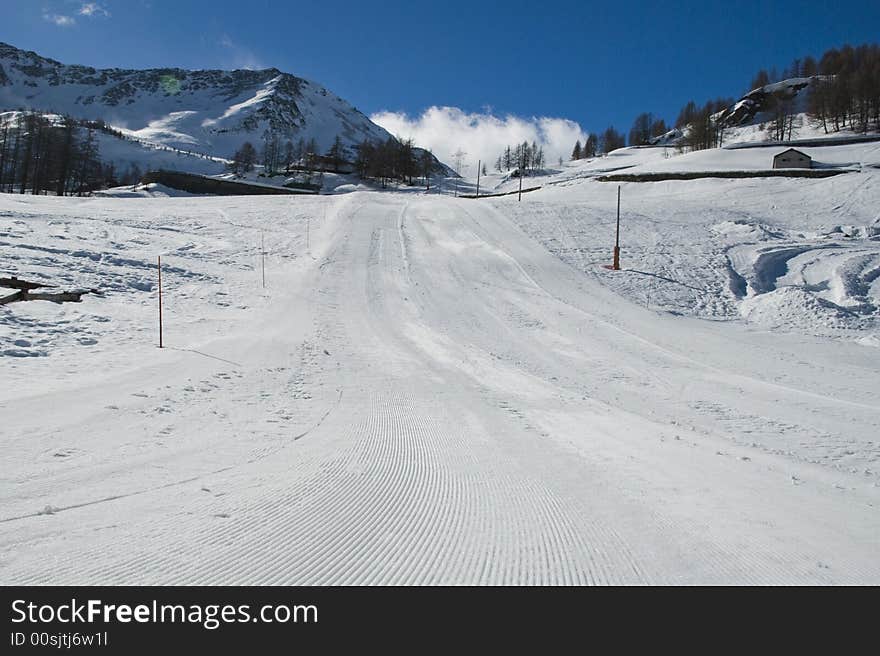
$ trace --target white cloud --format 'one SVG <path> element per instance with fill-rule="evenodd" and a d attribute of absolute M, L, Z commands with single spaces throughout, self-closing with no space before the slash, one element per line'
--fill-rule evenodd
<path fill-rule="evenodd" d="M 534 117 L 526 118 L 509 115 L 502 117 L 494 115 L 489 107 L 482 113 L 468 113 L 456 107 L 441 107 L 433 106 L 424 111 L 419 117 L 413 118 L 404 113 L 385 111 L 374 114 L 369 118 L 399 138 L 412 138 L 416 145 L 431 149 L 440 160 L 450 164 L 453 159 L 452 155 L 460 148 L 467 153 L 466 160 L 470 167 L 468 172 L 473 173 L 478 159 L 482 160 L 490 168 L 507 145 L 514 145 L 526 141 L 539 143 L 544 149 L 547 164 L 554 164 L 560 156 L 567 161 L 576 141 L 585 142 L 586 134 L 578 123 L 567 119 L 548 117 Z"/>
<path fill-rule="evenodd" d="M 99 3 L 94 2 L 82 3 L 78 14 L 89 17 L 100 16 L 109 17 L 110 15 L 109 11 Z"/>
<path fill-rule="evenodd" d="M 76 23 L 75 19 L 69 16 L 45 12 L 42 15 L 43 19 L 56 25 L 62 27 L 71 27 Z"/>
<path fill-rule="evenodd" d="M 250 50 L 234 42 L 228 35 L 223 34 L 218 43 L 222 47 L 228 52 L 228 56 L 224 58 L 223 66 L 236 69 L 259 70 L 266 67 L 257 55 Z"/>
<path fill-rule="evenodd" d="M 79 8 L 75 10 L 76 15 L 91 19 L 98 17 L 109 17 L 110 13 L 102 3 L 96 2 L 75 2 L 72 0 L 67 0 L 67 5 L 74 4 L 79 5 Z M 70 15 L 54 13 L 45 8 L 42 13 L 42 18 L 46 21 L 54 24 L 60 27 L 73 27 L 77 22 L 75 17 Z"/>

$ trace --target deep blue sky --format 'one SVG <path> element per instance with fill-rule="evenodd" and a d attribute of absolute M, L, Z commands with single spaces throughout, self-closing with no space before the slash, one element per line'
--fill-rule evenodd
<path fill-rule="evenodd" d="M 62 61 L 102 67 L 177 67 L 190 68 L 274 67 L 318 81 L 368 113 L 385 109 L 418 114 L 430 105 L 449 105 L 476 112 L 488 107 L 500 115 L 570 117 L 588 130 L 599 131 L 611 123 L 626 131 L 637 113 L 647 110 L 673 121 L 683 102 L 741 94 L 758 68 L 785 67 L 793 58 L 847 43 L 875 42 L 880 34 L 880 1 L 748 1 L 663 3 L 657 2 L 549 2 L 506 0 L 499 2 L 429 2 L 386 0 L 371 2 L 342 0 L 269 2 L 258 1 L 106 0 L 94 4 L 75 0 L 3 0 L 0 40 Z M 80 13 L 86 4 L 92 4 L 91 16 Z"/>

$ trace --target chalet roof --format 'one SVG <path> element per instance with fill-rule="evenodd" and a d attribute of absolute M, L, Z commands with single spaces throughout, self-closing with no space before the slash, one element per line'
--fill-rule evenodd
<path fill-rule="evenodd" d="M 801 151 L 794 148 L 789 148 L 779 153 L 774 156 L 774 159 L 786 154 L 791 153 L 795 153 L 804 157 L 811 160 L 811 157 L 805 153 Z"/>

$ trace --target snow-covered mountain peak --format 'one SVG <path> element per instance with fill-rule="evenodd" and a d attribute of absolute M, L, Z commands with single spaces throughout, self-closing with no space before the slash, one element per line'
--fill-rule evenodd
<path fill-rule="evenodd" d="M 321 149 L 328 149 L 338 135 L 348 148 L 364 140 L 384 140 L 392 136 L 345 101 L 320 85 L 273 68 L 258 70 L 187 70 L 176 68 L 133 70 L 116 68 L 102 69 L 62 63 L 0 42 L 0 109 L 28 109 L 65 114 L 84 119 L 102 120 L 141 141 L 217 156 L 229 156 L 245 141 L 258 142 L 267 129 L 283 139 L 314 139 Z"/>

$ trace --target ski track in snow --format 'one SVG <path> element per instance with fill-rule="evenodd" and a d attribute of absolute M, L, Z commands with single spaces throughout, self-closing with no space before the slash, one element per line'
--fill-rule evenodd
<path fill-rule="evenodd" d="M 773 181 L 766 195 L 716 210 L 712 204 L 755 182 L 720 183 L 710 200 L 665 184 L 628 187 L 624 197 L 640 204 L 625 211 L 624 272 L 604 271 L 614 186 L 590 182 L 490 202 L 406 194 L 355 193 L 336 197 L 233 199 L 60 199 L 0 196 L 0 254 L 15 275 L 106 290 L 78 305 L 14 304 L 0 308 L 0 357 L 3 458 L 0 481 L 0 571 L 5 582 L 28 584 L 321 584 L 880 583 L 880 406 L 875 395 L 880 349 L 867 345 L 876 333 L 878 246 L 868 236 L 847 238 L 823 224 L 799 228 L 758 206 L 791 190 L 790 181 Z M 163 258 L 168 350 L 155 349 L 154 256 Z M 835 322 L 811 325 L 794 313 L 793 290 L 825 310 L 846 309 Z M 268 289 L 260 288 L 260 233 L 266 238 Z M 841 181 L 804 182 L 819 195 Z M 786 317 L 783 329 L 768 333 L 760 322 Z M 674 197 L 676 216 L 660 217 Z M 868 225 L 869 216 L 837 225 Z M 308 228 L 312 257 L 304 257 Z"/>

